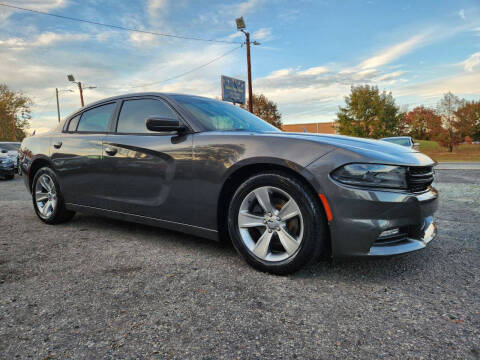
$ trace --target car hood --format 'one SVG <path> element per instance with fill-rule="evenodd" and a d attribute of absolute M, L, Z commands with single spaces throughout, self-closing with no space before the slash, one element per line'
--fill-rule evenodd
<path fill-rule="evenodd" d="M 419 152 L 415 149 L 383 141 L 378 140 L 338 135 L 323 134 L 297 133 L 280 132 L 274 134 L 281 137 L 297 138 L 329 145 L 335 148 L 344 149 L 364 156 L 376 162 L 395 163 L 400 164 L 421 165 L 432 164 L 435 162 L 427 156 Z"/>

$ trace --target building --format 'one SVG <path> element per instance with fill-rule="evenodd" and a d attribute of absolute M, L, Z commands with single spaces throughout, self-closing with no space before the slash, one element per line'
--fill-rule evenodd
<path fill-rule="evenodd" d="M 293 124 L 282 124 L 282 130 L 288 132 L 301 132 L 316 133 L 331 134 L 335 134 L 334 122 L 324 122 L 320 123 L 315 123 Z"/>

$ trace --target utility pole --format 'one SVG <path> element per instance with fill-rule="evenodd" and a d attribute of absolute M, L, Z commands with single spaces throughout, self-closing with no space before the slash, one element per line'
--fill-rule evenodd
<path fill-rule="evenodd" d="M 58 122 L 60 122 L 60 116 L 59 99 L 59 95 L 58 88 L 54 89 L 56 90 L 56 96 L 57 110 Z"/>
<path fill-rule="evenodd" d="M 61 120 L 60 112 L 59 99 L 59 94 L 61 91 L 68 92 L 72 92 L 74 91 L 70 89 L 60 90 L 57 88 L 56 87 L 56 92 L 57 110 L 58 122 L 62 121 Z"/>
<path fill-rule="evenodd" d="M 81 106 L 84 107 L 84 104 L 83 91 L 81 82 L 78 82 L 79 93 L 80 93 Z"/>
<path fill-rule="evenodd" d="M 251 66 L 250 45 L 250 36 L 249 32 L 244 31 L 246 38 L 246 46 L 247 60 L 248 82 L 249 102 L 249 112 L 253 113 L 253 92 L 252 87 Z"/>
<path fill-rule="evenodd" d="M 249 100 L 248 104 L 248 108 L 249 112 L 253 113 L 253 107 L 254 103 L 252 85 L 251 65 L 250 46 L 251 44 L 256 45 L 260 45 L 260 43 L 256 41 L 250 42 L 250 33 L 245 30 L 246 26 L 243 17 L 241 17 L 236 19 L 237 30 L 238 30 L 244 33 L 246 38 L 246 45 L 247 61 L 248 83 Z"/>
<path fill-rule="evenodd" d="M 12 123 L 13 135 L 13 139 L 16 143 L 17 140 L 16 133 L 15 114 L 16 110 L 14 106 L 12 106 Z"/>

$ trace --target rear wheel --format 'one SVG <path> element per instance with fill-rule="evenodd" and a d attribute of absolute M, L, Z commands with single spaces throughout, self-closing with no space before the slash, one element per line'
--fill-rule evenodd
<path fill-rule="evenodd" d="M 76 213 L 65 208 L 65 203 L 62 195 L 60 189 L 56 175 L 54 171 L 48 167 L 43 167 L 37 171 L 34 177 L 32 189 L 32 196 L 34 208 L 37 215 L 42 221 L 48 224 L 56 224 L 70 220 Z"/>
<path fill-rule="evenodd" d="M 228 218 L 228 227 L 230 236 L 235 247 L 248 263 L 259 270 L 277 274 L 288 274 L 296 271 L 321 255 L 324 250 L 327 239 L 326 223 L 324 215 L 310 191 L 299 181 L 290 175 L 279 172 L 272 172 L 254 176 L 243 183 L 235 193 L 230 204 Z"/>

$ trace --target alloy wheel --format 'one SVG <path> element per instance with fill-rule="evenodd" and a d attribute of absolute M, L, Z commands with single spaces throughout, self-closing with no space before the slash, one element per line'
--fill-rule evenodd
<path fill-rule="evenodd" d="M 300 247 L 303 238 L 304 228 L 302 214 L 298 205 L 292 197 L 285 191 L 275 187 L 269 186 L 265 186 L 254 189 L 244 199 L 241 204 L 238 216 L 238 224 L 241 240 L 251 253 L 261 260 L 271 262 L 276 262 L 285 260 L 295 255 Z"/>
<path fill-rule="evenodd" d="M 39 215 L 43 218 L 49 218 L 55 210 L 57 206 L 57 194 L 56 190 L 55 185 L 52 178 L 47 174 L 42 174 L 38 179 L 36 183 L 35 190 L 35 201 L 38 209 Z"/>

